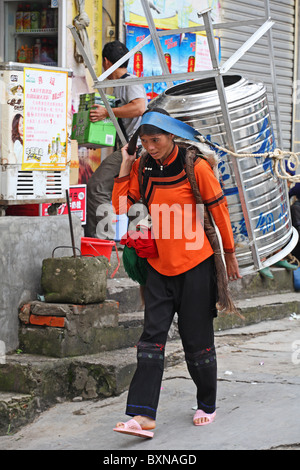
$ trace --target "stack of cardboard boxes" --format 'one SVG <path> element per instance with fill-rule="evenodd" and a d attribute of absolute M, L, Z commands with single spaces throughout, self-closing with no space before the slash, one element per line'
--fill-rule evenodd
<path fill-rule="evenodd" d="M 99 93 L 93 93 L 80 94 L 78 113 L 73 115 L 72 132 L 71 138 L 75 140 L 80 144 L 90 144 L 113 147 L 115 144 L 116 130 L 110 118 L 96 122 L 90 122 L 89 116 L 91 108 L 96 104 L 104 105 Z M 107 98 L 111 107 L 115 107 L 115 97 L 109 95 Z"/>

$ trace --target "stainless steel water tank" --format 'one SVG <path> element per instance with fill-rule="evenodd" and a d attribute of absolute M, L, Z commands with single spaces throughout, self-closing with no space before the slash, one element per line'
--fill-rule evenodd
<path fill-rule="evenodd" d="M 240 267 L 250 271 L 256 268 L 270 265 L 292 250 L 297 241 L 291 221 L 286 183 L 273 174 L 271 159 L 258 157 L 239 158 L 239 176 L 232 163 L 232 157 L 222 151 L 218 151 L 220 181 L 227 199 L 236 248 L 237 257 Z M 274 150 L 275 142 L 265 86 L 261 83 L 256 83 L 238 75 L 223 75 L 226 96 L 236 149 L 238 153 L 264 153 Z M 171 87 L 151 102 L 150 107 L 158 106 L 168 111 L 171 116 L 185 122 L 201 132 L 210 141 L 228 148 L 228 142 L 218 94 L 214 78 L 190 81 Z M 258 266 L 253 257 L 245 222 L 245 211 L 247 211 L 252 230 L 252 238 L 260 261 Z M 240 180 L 244 190 L 241 204 L 240 189 L 236 180 Z M 278 254 L 278 251 L 285 249 L 285 253 Z"/>

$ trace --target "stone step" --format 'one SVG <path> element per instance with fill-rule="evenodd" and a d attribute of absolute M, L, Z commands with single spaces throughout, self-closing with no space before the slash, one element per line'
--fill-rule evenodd
<path fill-rule="evenodd" d="M 38 398 L 34 397 L 30 394 L 23 394 L 11 392 L 0 392 L 0 435 L 5 435 L 16 431 L 16 430 L 32 421 L 40 411 L 39 402 Z"/>
<path fill-rule="evenodd" d="M 293 283 L 293 276 L 292 271 L 280 268 L 271 268 L 274 276 L 273 280 L 263 278 L 259 273 L 249 274 L 240 279 L 229 284 L 234 300 L 238 301 L 244 299 L 261 296 L 271 296 L 278 293 L 290 292 L 294 292 Z M 140 287 L 138 283 L 125 276 L 123 277 L 108 278 L 107 283 L 107 299 L 118 301 L 119 305 L 120 313 L 140 311 L 142 302 L 141 300 Z"/>
<path fill-rule="evenodd" d="M 283 318 L 292 315 L 293 313 L 300 314 L 300 293 L 294 292 L 286 292 L 277 294 L 255 297 L 250 297 L 246 299 L 241 299 L 236 301 L 235 304 L 241 314 L 244 318 L 243 319 L 234 314 L 227 315 L 220 313 L 215 320 L 215 331 L 224 330 L 236 327 L 244 326 L 268 320 L 273 320 Z"/>
<path fill-rule="evenodd" d="M 142 312 L 120 314 L 117 330 L 126 329 L 132 346 L 128 348 L 128 343 L 120 349 L 114 349 L 92 354 L 73 357 L 48 357 L 44 355 L 24 354 L 10 354 L 6 356 L 4 364 L 0 364 L 0 390 L 3 396 L 22 394 L 25 402 L 20 399 L 20 403 L 24 405 L 19 412 L 20 419 L 13 421 L 14 413 L 8 413 L 9 407 L 2 399 L 2 423 L 1 432 L 5 433 L 10 426 L 17 426 L 18 420 L 22 423 L 27 420 L 29 422 L 38 410 L 42 411 L 46 409 L 58 400 L 87 399 L 102 398 L 117 395 L 128 387 L 136 366 L 136 349 L 134 345 L 138 339 L 142 330 L 143 316 Z M 215 331 L 257 323 L 261 321 L 281 318 L 294 314 L 300 314 L 299 293 L 284 293 L 271 296 L 254 297 L 237 301 L 237 306 L 244 317 L 244 321 L 236 315 L 219 315 L 215 320 Z M 166 350 L 166 367 L 184 360 L 181 342 L 178 338 L 176 316 L 170 332 Z M 9 402 L 18 409 L 17 402 Z M 44 330 L 56 328 L 45 327 Z"/>
<path fill-rule="evenodd" d="M 300 293 L 296 292 L 288 292 L 284 293 L 278 293 L 271 296 L 250 297 L 246 299 L 237 300 L 235 304 L 242 318 L 234 314 L 224 314 L 219 312 L 214 321 L 214 327 L 216 331 L 230 329 L 236 327 L 240 327 L 256 323 L 263 321 L 279 319 L 294 314 L 300 314 Z M 124 323 L 128 329 L 132 325 L 143 325 L 143 311 L 140 312 L 120 314 L 119 319 L 120 324 Z M 176 313 L 168 335 L 169 340 L 175 340 L 179 338 L 177 323 L 177 315 Z"/>
<path fill-rule="evenodd" d="M 262 296 L 271 296 L 278 293 L 290 292 L 294 292 L 293 279 L 293 272 L 284 268 L 274 267 L 270 267 L 271 271 L 275 279 L 268 279 L 259 274 L 259 272 L 252 274 L 247 274 L 241 279 L 229 283 L 230 289 L 235 300 L 238 300 Z"/>
<path fill-rule="evenodd" d="M 43 313 L 47 314 L 55 309 L 65 313 L 65 327 L 40 326 L 23 323 L 19 331 L 19 349 L 26 353 L 57 357 L 72 357 L 129 347 L 135 345 L 143 331 L 143 311 L 125 312 L 119 312 L 118 303 L 112 300 L 106 300 L 103 305 L 94 304 L 87 306 L 78 306 L 47 304 L 33 302 L 31 310 L 36 313 Z M 222 330 L 259 322 L 265 320 L 279 318 L 294 313 L 298 313 L 299 307 L 300 294 L 296 292 L 285 292 L 236 300 L 235 303 L 244 319 L 242 319 L 235 315 L 225 315 L 220 313 L 215 320 L 215 329 Z M 170 339 L 178 339 L 177 320 L 176 315 L 169 334 Z"/>
<path fill-rule="evenodd" d="M 112 300 L 108 300 L 100 304 L 78 305 L 44 303 L 35 301 L 21 307 L 19 316 L 21 323 L 19 330 L 19 349 L 26 353 L 42 355 L 53 357 L 70 357 L 98 353 L 102 351 L 124 348 L 134 345 L 140 336 L 142 331 L 143 312 L 129 315 L 119 315 L 119 303 Z"/>
<path fill-rule="evenodd" d="M 106 299 L 117 301 L 119 304 L 119 309 L 120 313 L 134 312 L 140 310 L 142 305 L 142 299 L 141 294 L 140 285 L 136 282 L 127 277 L 117 277 L 112 279 L 108 278 L 107 281 L 107 292 Z"/>
<path fill-rule="evenodd" d="M 50 406 L 62 400 L 72 400 L 105 398 L 111 396 L 118 395 L 128 388 L 136 367 L 136 347 L 128 348 L 91 355 L 79 356 L 75 358 L 53 358 L 24 354 L 13 354 L 7 356 L 6 363 L 0 365 L 0 435 L 6 434 L 8 429 L 14 431 L 19 427 L 31 421 L 38 412 L 46 410 Z M 183 353 L 180 341 L 172 341 L 167 344 L 165 366 L 166 368 L 178 363 L 183 360 Z M 9 413 L 9 409 L 19 408 L 14 397 L 19 396 L 19 407 L 24 411 L 23 415 L 15 419 L 14 413 Z M 24 410 L 28 411 L 26 415 Z"/>

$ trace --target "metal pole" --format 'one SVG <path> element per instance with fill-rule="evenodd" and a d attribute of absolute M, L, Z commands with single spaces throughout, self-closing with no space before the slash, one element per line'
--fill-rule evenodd
<path fill-rule="evenodd" d="M 274 22 L 269 19 L 241 46 L 225 63 L 224 63 L 220 70 L 222 74 L 227 72 L 260 38 L 274 25 Z"/>
<path fill-rule="evenodd" d="M 162 69 L 163 74 L 167 74 L 171 75 L 168 68 L 163 52 L 157 32 L 152 15 L 150 9 L 149 5 L 148 0 L 141 0 L 142 5 L 150 32 L 153 43 L 159 59 L 160 65 Z M 168 87 L 173 85 L 173 81 L 167 81 L 167 85 Z"/>
<path fill-rule="evenodd" d="M 80 39 L 78 35 L 75 27 L 71 25 L 66 26 L 69 28 L 76 43 L 81 54 L 95 84 L 97 81 L 97 77 L 93 67 L 90 62 Z M 115 127 L 123 146 L 126 145 L 127 141 L 120 127 L 116 118 L 108 101 L 104 92 L 101 88 L 98 89 L 96 84 L 95 87 L 98 90 L 102 100 Z"/>
<path fill-rule="evenodd" d="M 273 37 L 271 28 L 267 33 L 268 45 L 270 52 L 269 56 L 270 56 L 271 77 L 273 94 L 275 113 L 276 124 L 277 134 L 277 140 L 279 148 L 283 149 L 283 144 L 281 126 L 280 117 L 279 102 L 276 79 L 276 72 L 274 54 Z M 270 9 L 269 0 L 264 0 L 266 18 L 270 19 Z"/>
<path fill-rule="evenodd" d="M 254 232 L 251 219 L 249 217 L 247 200 L 243 185 L 240 176 L 240 167 L 239 162 L 236 158 L 231 157 L 232 164 L 234 169 L 236 181 L 240 198 L 249 240 L 250 247 L 252 254 L 255 267 L 260 268 L 262 267 L 255 240 Z M 228 142 L 229 149 L 236 153 L 236 147 L 233 132 L 225 90 L 223 79 L 221 72 L 215 78 L 218 93 Z M 210 15 L 210 8 L 202 12 L 203 19 L 206 31 L 207 39 L 213 68 L 218 70 L 220 72 L 218 58 L 217 50 L 214 39 L 213 28 Z"/>
<path fill-rule="evenodd" d="M 124 85 L 124 80 L 120 79 L 113 80 L 109 80 L 109 85 L 106 80 L 105 82 L 99 81 L 95 83 L 96 87 L 105 88 L 108 86 L 116 87 L 121 86 L 129 86 L 132 84 L 140 84 L 160 82 L 164 82 L 168 80 L 169 74 L 163 75 L 153 75 L 146 77 L 131 77 L 127 79 Z M 204 70 L 202 71 L 189 72 L 177 73 L 172 74 L 172 78 L 174 81 L 181 80 L 187 80 L 203 78 L 214 77 L 219 73 L 214 70 Z"/>
<path fill-rule="evenodd" d="M 76 258 L 76 250 L 74 236 L 73 228 L 71 211 L 69 197 L 69 193 L 67 189 L 66 192 L 66 199 L 68 211 L 68 215 L 70 232 L 72 246 L 74 258 Z"/>

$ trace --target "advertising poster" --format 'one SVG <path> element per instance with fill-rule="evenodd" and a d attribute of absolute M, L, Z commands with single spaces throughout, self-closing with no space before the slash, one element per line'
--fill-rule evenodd
<path fill-rule="evenodd" d="M 195 34 L 188 34 L 182 35 L 170 35 L 161 37 L 160 41 L 162 48 L 170 73 L 175 73 L 193 71 L 190 58 L 190 71 L 189 68 L 189 58 L 195 55 Z M 153 42 L 152 40 L 146 45 L 131 58 L 128 65 L 128 71 L 133 74 L 140 77 L 144 77 L 157 75 L 161 75 L 162 71 L 160 65 Z M 126 30 L 126 45 L 130 51 L 149 34 L 149 29 L 133 25 L 127 25 Z M 146 93 L 149 100 L 163 92 L 167 87 L 166 83 L 159 83 L 153 83 L 145 84 Z M 180 83 L 177 80 L 174 84 Z M 195 64 L 193 59 L 192 64 Z"/>
<path fill-rule="evenodd" d="M 195 70 L 197 71 L 204 70 L 208 70 L 212 69 L 212 64 L 208 45 L 206 36 L 196 35 L 196 42 L 195 65 Z M 218 58 L 220 62 L 220 39 L 217 37 L 215 37 L 215 42 L 218 53 Z"/>
<path fill-rule="evenodd" d="M 177 15 L 177 6 L 178 0 L 152 0 L 150 3 L 151 13 L 156 27 L 166 29 L 176 29 L 178 24 Z M 143 25 L 147 26 L 147 22 L 145 17 L 143 8 L 142 4 L 140 0 L 124 0 L 124 13 L 125 23 L 129 23 L 138 25 L 143 26 Z"/>
<path fill-rule="evenodd" d="M 183 73 L 211 69 L 210 55 L 206 37 L 202 35 L 193 33 L 187 33 L 183 34 L 174 34 L 161 37 L 160 41 L 162 48 L 170 73 Z M 131 58 L 128 65 L 128 71 L 136 76 L 141 77 L 153 76 L 162 74 L 162 70 L 154 46 L 153 41 L 147 44 Z M 149 29 L 145 27 L 141 27 L 133 25 L 126 25 L 126 45 L 129 50 L 133 49 L 136 45 L 149 35 Z M 166 83 L 162 82 L 144 84 L 148 100 L 150 100 L 162 93 L 167 87 Z M 215 38 L 220 57 L 220 43 L 219 38 Z M 173 81 L 174 85 L 180 83 L 180 81 Z"/>
<path fill-rule="evenodd" d="M 168 68 L 170 73 L 179 73 L 179 64 L 181 59 L 180 54 L 181 34 L 176 35 L 171 35 L 160 37 L 160 42 L 164 55 Z M 152 58 L 153 66 L 153 76 L 162 74 L 162 70 L 159 62 L 157 54 L 155 53 Z M 158 82 L 153 84 L 154 97 L 160 94 L 167 88 L 167 84 L 163 82 Z M 173 84 L 175 85 L 180 82 L 176 81 Z"/>
<path fill-rule="evenodd" d="M 23 79 L 23 73 L 19 71 L 4 70 L 0 82 L 0 93 L 1 97 L 0 102 L 0 156 L 1 164 L 8 164 L 12 165 L 17 164 L 21 165 L 22 161 L 23 145 L 23 114 L 24 102 L 23 98 L 24 94 Z"/>
<path fill-rule="evenodd" d="M 65 170 L 67 155 L 67 140 L 68 142 L 67 129 L 68 123 L 67 118 L 68 82 L 68 76 L 67 72 L 61 71 L 36 69 L 32 68 L 24 68 L 24 96 L 23 145 L 22 170 Z"/>
<path fill-rule="evenodd" d="M 153 69 L 152 65 L 153 59 L 156 55 L 154 46 L 152 41 L 151 41 L 146 45 L 132 57 L 130 59 L 128 66 L 128 72 L 133 74 L 139 77 L 145 77 L 153 75 Z M 149 35 L 149 28 L 140 27 L 133 25 L 126 25 L 126 45 L 129 50 L 133 49 L 134 47 Z M 152 84 L 145 84 L 145 88 L 148 99 L 151 99 L 151 95 L 153 90 Z"/>
<path fill-rule="evenodd" d="M 150 2 L 150 10 L 156 27 L 163 29 L 175 29 L 203 24 L 202 18 L 198 17 L 198 13 L 211 7 L 211 16 L 213 22 L 220 22 L 220 0 L 153 0 Z M 124 13 L 125 23 L 135 24 L 141 26 L 147 26 L 147 23 L 141 1 L 139 0 L 124 0 Z"/>
<path fill-rule="evenodd" d="M 202 18 L 198 16 L 198 13 L 209 8 L 211 9 L 211 19 L 213 23 L 221 22 L 221 8 L 219 0 L 184 0 L 183 3 L 184 4 L 183 9 L 184 10 L 188 9 L 188 26 L 192 26 L 196 25 L 203 24 Z M 182 0 L 177 0 L 179 4 L 182 3 Z M 184 26 L 180 26 L 180 21 L 178 27 L 186 27 Z M 184 23 L 186 26 L 186 19 Z"/>
<path fill-rule="evenodd" d="M 195 60 L 196 38 L 196 33 L 186 33 L 181 36 L 179 55 L 180 58 L 178 68 L 178 72 L 181 73 L 191 72 L 195 71 Z"/>

